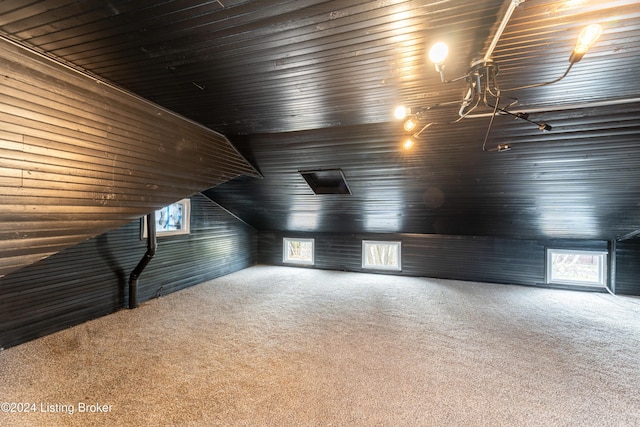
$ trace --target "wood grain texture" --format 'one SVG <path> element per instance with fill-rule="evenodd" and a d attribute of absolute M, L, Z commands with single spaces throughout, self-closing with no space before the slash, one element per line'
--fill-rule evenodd
<path fill-rule="evenodd" d="M 223 136 L 149 102 L 79 73 L 4 40 L 0 40 L 0 177 L 0 276 L 126 223 L 153 210 L 243 174 L 257 175 L 255 171 Z"/>

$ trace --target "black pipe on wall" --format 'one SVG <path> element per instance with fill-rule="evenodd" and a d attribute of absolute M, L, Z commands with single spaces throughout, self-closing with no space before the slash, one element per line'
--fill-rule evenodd
<path fill-rule="evenodd" d="M 151 212 L 147 217 L 147 250 L 142 258 L 131 273 L 129 279 L 129 308 L 133 309 L 138 307 L 137 288 L 139 277 L 145 268 L 154 256 L 156 251 L 157 243 L 155 221 L 155 212 Z"/>
<path fill-rule="evenodd" d="M 128 285 L 129 275 L 146 250 L 146 235 L 141 242 L 140 231 L 141 227 L 139 218 L 98 238 L 91 239 L 0 278 L 0 346 L 6 349 L 78 324 L 128 308 Z M 152 298 L 161 286 L 165 295 L 257 264 L 257 231 L 237 220 L 203 195 L 198 194 L 191 197 L 191 234 L 170 237 L 171 244 L 158 248 L 152 262 L 144 269 L 144 278 L 138 282 L 137 299 L 140 304 Z M 157 233 L 159 246 L 163 239 Z"/>

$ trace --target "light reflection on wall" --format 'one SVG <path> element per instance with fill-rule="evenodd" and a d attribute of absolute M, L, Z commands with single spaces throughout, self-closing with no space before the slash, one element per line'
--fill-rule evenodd
<path fill-rule="evenodd" d="M 393 189 L 396 184 L 388 182 L 389 188 L 381 188 L 366 195 L 365 208 L 362 213 L 364 222 L 364 231 L 371 232 L 389 233 L 400 232 L 403 228 L 403 219 L 406 207 L 406 201 Z"/>
<path fill-rule="evenodd" d="M 562 207 L 558 207 L 555 199 L 544 200 L 544 197 L 539 197 L 536 203 L 541 213 L 538 226 L 540 230 L 545 236 L 559 238 L 564 237 L 565 230 L 579 230 L 586 236 L 590 236 L 598 239 L 600 227 L 596 218 L 593 205 L 584 200 L 580 201 L 573 201 L 571 211 L 567 212 L 564 202 Z"/>
<path fill-rule="evenodd" d="M 421 48 L 415 34 L 415 27 L 411 23 L 414 14 L 406 10 L 409 7 L 405 4 L 397 5 L 398 12 L 393 15 L 393 19 L 391 24 L 394 34 L 391 39 L 395 45 L 395 67 L 394 74 L 401 80 L 412 80 L 420 77 L 421 69 Z"/>
<path fill-rule="evenodd" d="M 398 213 L 384 213 L 380 214 L 376 213 L 369 213 L 365 215 L 365 228 L 367 232 L 390 233 L 400 232 L 402 227 L 402 216 Z"/>
<path fill-rule="evenodd" d="M 317 229 L 320 221 L 320 216 L 321 204 L 319 199 L 315 196 L 312 198 L 301 198 L 301 200 L 294 202 L 289 211 L 287 222 L 287 230 L 304 231 L 313 231 Z"/>

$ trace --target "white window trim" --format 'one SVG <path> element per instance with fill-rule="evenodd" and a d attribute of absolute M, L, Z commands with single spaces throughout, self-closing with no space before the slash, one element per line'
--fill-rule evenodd
<path fill-rule="evenodd" d="M 553 285 L 568 285 L 594 287 L 606 287 L 607 283 L 607 275 L 608 253 L 605 251 L 579 250 L 562 249 L 546 248 L 546 264 L 545 283 Z M 600 259 L 599 263 L 598 282 L 597 284 L 589 281 L 569 280 L 560 280 L 552 278 L 552 260 L 554 254 L 577 254 L 594 256 L 598 256 Z"/>
<path fill-rule="evenodd" d="M 181 229 L 177 230 L 165 230 L 159 229 L 156 225 L 156 236 L 161 237 L 175 235 L 179 235 L 190 234 L 191 201 L 188 197 L 172 204 L 182 204 L 183 206 L 182 212 L 183 218 L 182 225 Z M 148 233 L 147 214 L 143 218 L 143 228 L 142 239 L 147 238 Z M 156 222 L 158 219 L 158 212 L 167 207 L 167 206 L 155 212 Z"/>
<path fill-rule="evenodd" d="M 376 270 L 401 271 L 402 265 L 402 248 L 401 241 L 382 241 L 366 240 L 362 240 L 362 244 L 361 261 L 363 269 Z M 397 248 L 397 252 L 398 266 L 385 266 L 371 265 L 367 263 L 367 246 L 370 245 L 377 245 L 375 244 L 393 245 Z"/>
<path fill-rule="evenodd" d="M 283 240 L 283 263 L 289 264 L 306 265 L 314 265 L 315 261 L 315 239 L 311 238 L 288 238 L 284 237 Z M 312 246 L 311 255 L 311 260 L 294 260 L 288 259 L 288 242 L 310 242 Z"/>

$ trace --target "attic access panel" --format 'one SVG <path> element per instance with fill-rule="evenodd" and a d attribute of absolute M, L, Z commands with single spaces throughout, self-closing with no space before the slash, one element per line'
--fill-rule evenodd
<path fill-rule="evenodd" d="M 299 171 L 299 172 L 316 195 L 325 194 L 352 194 L 346 181 L 346 179 L 341 169 L 330 169 L 326 170 L 321 170 Z"/>

